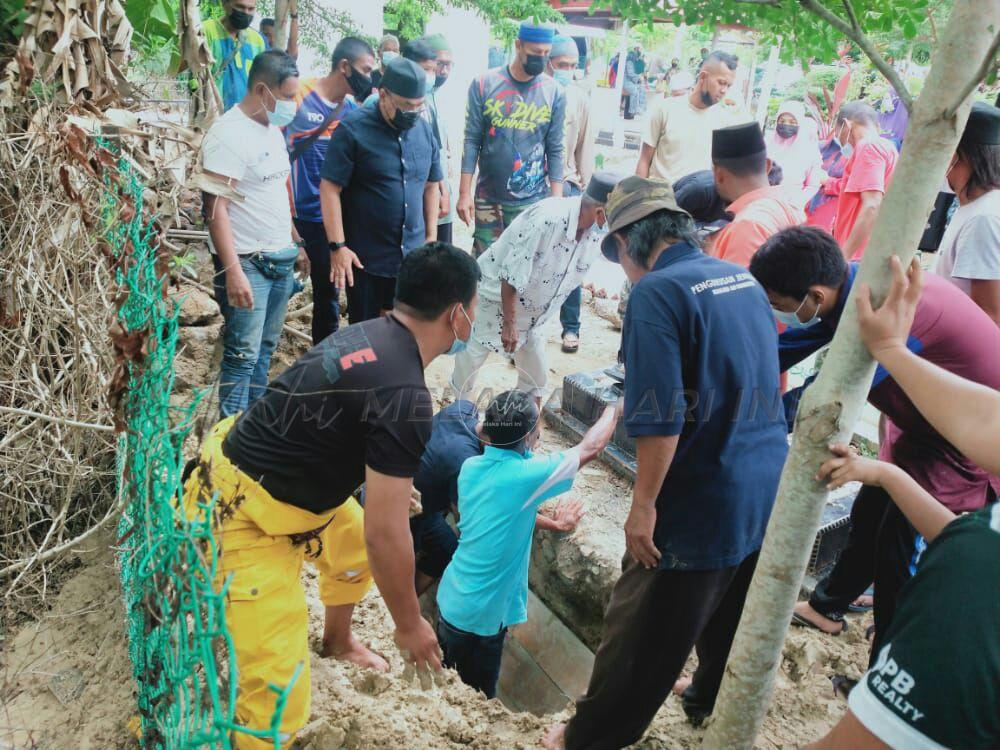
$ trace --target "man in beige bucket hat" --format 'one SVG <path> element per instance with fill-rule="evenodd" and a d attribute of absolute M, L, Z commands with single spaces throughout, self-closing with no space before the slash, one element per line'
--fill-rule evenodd
<path fill-rule="evenodd" d="M 607 259 L 620 263 L 634 285 L 623 325 L 625 428 L 637 445 L 637 473 L 630 512 L 624 526 L 627 552 L 605 616 L 605 628 L 587 693 L 577 703 L 575 716 L 564 726 L 553 727 L 544 741 L 545 747 L 596 750 L 625 747 L 639 740 L 672 688 L 682 695 L 684 709 L 694 724 L 711 713 L 772 506 L 787 449 L 785 417 L 781 404 L 774 318 L 764 291 L 742 267 L 708 256 L 696 246 L 694 220 L 678 206 L 669 183 L 632 176 L 620 182 L 605 205 L 610 232 L 601 249 Z M 690 684 L 677 679 L 693 647 L 700 663 Z"/>

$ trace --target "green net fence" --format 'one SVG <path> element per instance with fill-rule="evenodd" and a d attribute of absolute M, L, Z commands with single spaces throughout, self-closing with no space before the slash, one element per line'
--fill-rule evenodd
<path fill-rule="evenodd" d="M 213 587 L 218 559 L 212 534 L 212 508 L 205 504 L 189 520 L 182 509 L 183 444 L 191 430 L 200 395 L 185 407 L 171 407 L 178 330 L 177 311 L 164 295 L 166 269 L 157 252 L 153 226 L 142 215 L 142 183 L 128 162 L 121 158 L 116 170 L 108 170 L 102 206 L 102 229 L 118 263 L 117 282 L 123 294 L 118 316 L 127 350 L 126 387 L 121 412 L 127 425 L 118 445 L 120 489 L 126 501 L 119 529 L 119 558 L 127 618 L 129 650 L 135 680 L 139 725 L 135 727 L 144 749 L 233 748 L 234 731 L 251 734 L 279 745 L 278 725 L 290 686 L 272 688 L 279 695 L 270 728 L 251 732 L 235 725 L 236 666 L 225 620 L 225 584 Z"/>

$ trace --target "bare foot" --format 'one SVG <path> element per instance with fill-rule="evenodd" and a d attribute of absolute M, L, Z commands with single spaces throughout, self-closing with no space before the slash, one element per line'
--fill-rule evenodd
<path fill-rule="evenodd" d="M 672 691 L 675 696 L 682 696 L 685 691 L 692 683 L 692 677 L 682 677 L 675 682 Z"/>
<path fill-rule="evenodd" d="M 363 668 L 370 669 L 380 672 L 389 672 L 390 668 L 386 659 L 360 642 L 352 633 L 347 644 L 342 647 L 335 647 L 331 644 L 324 642 L 321 653 L 324 658 L 334 658 L 341 661 L 347 661 Z"/>
<path fill-rule="evenodd" d="M 540 745 L 547 750 L 565 750 L 565 738 L 566 724 L 557 724 L 549 729 L 545 735 L 540 741 Z"/>
<path fill-rule="evenodd" d="M 838 635 L 846 629 L 846 622 L 831 619 L 821 614 L 812 608 L 808 601 L 797 602 L 793 610 L 794 614 L 799 618 L 815 628 L 830 635 Z"/>

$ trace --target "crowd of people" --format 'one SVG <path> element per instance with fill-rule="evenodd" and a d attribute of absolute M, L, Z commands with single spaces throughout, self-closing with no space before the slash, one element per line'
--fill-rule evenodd
<path fill-rule="evenodd" d="M 539 508 L 569 490 L 581 466 L 601 455 L 620 419 L 636 442 L 637 476 L 624 532 L 627 554 L 612 594 L 590 684 L 567 725 L 554 727 L 542 741 L 548 748 L 622 748 L 638 740 L 672 691 L 696 725 L 711 714 L 777 490 L 799 390 L 786 391 L 786 369 L 827 345 L 837 329 L 897 158 L 897 146 L 880 135 L 874 110 L 862 101 L 843 105 L 830 143 L 820 144 L 800 102 L 784 102 L 769 134 L 724 101 L 739 63 L 730 53 L 705 50 L 696 77 L 685 89 L 652 104 L 634 176 L 594 169 L 594 126 L 588 95 L 574 83 L 578 45 L 546 24 L 522 23 L 510 63 L 478 76 L 470 86 L 462 148 L 448 135 L 435 98 L 456 64 L 445 37 L 383 38 L 376 49 L 355 36 L 337 43 L 327 75 L 302 80 L 291 53 L 245 42 L 252 0 L 229 0 L 219 27 L 236 50 L 217 73 L 227 109 L 203 138 L 200 164 L 216 192 L 204 195 L 218 299 L 225 320 L 219 416 L 184 487 L 188 514 L 216 506 L 217 584 L 227 586 L 227 618 L 238 666 L 236 747 L 263 748 L 277 698 L 270 686 L 293 684 L 281 717 L 282 742 L 292 739 L 310 716 L 308 620 L 300 573 L 306 559 L 316 565 L 326 615 L 321 654 L 384 672 L 389 663 L 352 634 L 352 609 L 375 583 L 390 610 L 399 649 L 420 671 L 450 667 L 489 698 L 495 696 L 507 629 L 526 620 L 530 547 L 534 529 L 571 532 L 584 511 L 577 500 Z M 993 747 L 1000 735 L 995 705 L 1000 666 L 995 596 L 1000 579 L 995 436 L 984 436 L 985 415 L 1000 410 L 1000 109 L 975 104 L 946 178 L 960 205 L 943 237 L 936 276 L 895 266 L 894 292 L 876 312 L 864 288 L 858 296 L 863 341 L 880 363 L 868 399 L 883 415 L 879 462 L 837 445 L 817 474 L 832 485 L 861 480 L 848 543 L 834 568 L 795 610 L 796 623 L 835 634 L 848 627 L 842 613 L 874 582 L 875 631 L 870 671 L 851 694 L 849 712 L 818 748 Z M 576 447 L 555 453 L 538 453 L 541 402 L 548 391 L 544 328 L 558 313 L 565 352 L 580 347 L 580 287 L 599 255 L 622 266 L 630 285 L 622 332 L 623 400 L 603 413 Z M 273 380 L 269 372 L 297 269 L 311 274 L 313 348 Z M 479 403 L 476 374 L 492 352 L 517 364 L 517 387 Z M 944 590 L 960 616 L 961 664 L 948 663 L 933 642 L 946 627 L 933 597 Z M 453 356 L 450 403 L 436 413 L 423 372 L 441 356 Z M 418 597 L 436 584 L 437 627 L 425 620 Z M 454 246 L 453 216 L 474 229 L 471 249 Z M 699 663 L 691 680 L 678 679 L 692 649 Z M 340 290 L 346 292 L 349 325 L 341 327 Z M 944 408 L 938 390 L 954 395 L 955 410 Z"/>

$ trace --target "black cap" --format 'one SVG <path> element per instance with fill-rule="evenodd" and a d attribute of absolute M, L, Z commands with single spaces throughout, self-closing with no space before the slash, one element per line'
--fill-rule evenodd
<path fill-rule="evenodd" d="M 586 188 L 585 194 L 593 200 L 601 204 L 606 204 L 609 194 L 624 176 L 619 174 L 608 171 L 600 171 L 594 173 Z"/>
<path fill-rule="evenodd" d="M 673 186 L 675 197 L 679 206 L 690 214 L 698 225 L 730 219 L 725 210 L 726 203 L 721 197 L 716 189 L 713 172 L 709 170 L 700 170 L 684 176 L 675 182 Z"/>
<path fill-rule="evenodd" d="M 966 143 L 974 143 L 986 145 L 1000 145 L 1000 109 L 985 102 L 978 101 L 973 103 L 961 140 Z"/>
<path fill-rule="evenodd" d="M 766 151 L 766 145 L 759 125 L 755 121 L 742 124 L 714 130 L 712 136 L 712 159 L 739 159 Z"/>
<path fill-rule="evenodd" d="M 418 64 L 405 58 L 400 57 L 394 59 L 387 65 L 379 86 L 404 98 L 411 99 L 424 98 L 426 91 L 426 73 Z"/>

